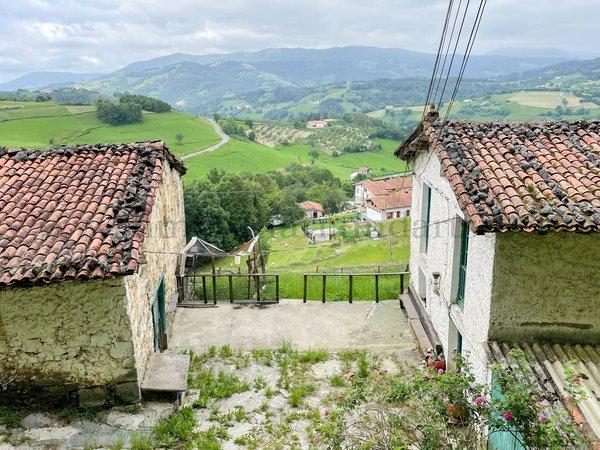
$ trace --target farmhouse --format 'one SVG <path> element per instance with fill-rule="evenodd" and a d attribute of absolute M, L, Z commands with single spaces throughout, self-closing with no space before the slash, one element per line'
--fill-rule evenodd
<path fill-rule="evenodd" d="M 324 208 L 320 203 L 313 201 L 306 201 L 299 203 L 299 207 L 305 212 L 306 217 L 310 219 L 323 217 L 324 213 Z"/>
<path fill-rule="evenodd" d="M 134 402 L 140 400 L 140 389 L 147 366 L 155 353 L 165 348 L 169 321 L 166 312 L 176 299 L 176 278 L 185 242 L 183 199 L 181 176 L 185 171 L 183 164 L 161 141 L 130 144 L 100 144 L 70 148 L 29 150 L 0 148 L 0 379 L 7 389 L 0 392 L 2 398 L 31 398 L 48 404 L 74 401 L 83 406 L 100 406 L 107 402 Z"/>
<path fill-rule="evenodd" d="M 488 123 L 452 121 L 442 125 L 434 109 L 395 154 L 410 161 L 414 167 L 410 272 L 411 278 L 410 296 L 406 299 L 416 309 L 427 334 L 439 343 L 449 360 L 454 353 L 464 353 L 480 382 L 491 382 L 490 364 L 495 361 L 507 361 L 510 348 L 522 348 L 548 394 L 553 390 L 565 397 L 565 372 L 569 361 L 575 360 L 586 381 L 583 385 L 594 405 L 581 405 L 583 415 L 596 436 L 600 436 L 598 409 L 598 379 L 600 359 L 600 285 L 598 281 L 600 238 L 600 122 Z"/>
<path fill-rule="evenodd" d="M 355 204 L 364 209 L 364 218 L 371 221 L 380 222 L 389 219 L 405 217 L 409 216 L 411 207 L 412 197 L 412 179 L 408 177 L 397 177 L 379 180 L 369 180 L 355 185 Z"/>
<path fill-rule="evenodd" d="M 317 129 L 320 128 L 325 128 L 327 125 L 327 121 L 325 120 L 309 120 L 306 124 L 307 128 Z"/>
<path fill-rule="evenodd" d="M 355 171 L 351 173 L 350 178 L 352 181 L 360 175 L 367 175 L 371 172 L 371 168 L 367 167 L 360 167 L 355 170 Z"/>
<path fill-rule="evenodd" d="M 396 218 L 409 217 L 412 200 L 412 190 L 409 188 L 405 188 L 386 195 L 374 196 L 368 199 L 365 203 L 365 216 L 367 220 L 374 222 L 380 222 Z"/>

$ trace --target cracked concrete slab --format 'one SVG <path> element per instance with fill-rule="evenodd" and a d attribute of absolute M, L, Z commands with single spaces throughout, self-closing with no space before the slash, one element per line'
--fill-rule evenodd
<path fill-rule="evenodd" d="M 290 341 L 297 349 L 325 348 L 333 351 L 358 347 L 382 350 L 389 349 L 412 351 L 415 347 L 414 340 L 408 326 L 407 318 L 398 301 L 383 301 L 379 303 L 364 301 L 358 301 L 351 304 L 344 302 L 309 302 L 305 303 L 295 300 L 283 300 L 278 304 L 261 306 L 220 303 L 218 308 L 178 308 L 175 317 L 171 347 L 181 350 L 191 349 L 199 353 L 212 346 L 220 347 L 224 345 L 247 350 L 259 348 L 278 348 L 283 342 Z"/>

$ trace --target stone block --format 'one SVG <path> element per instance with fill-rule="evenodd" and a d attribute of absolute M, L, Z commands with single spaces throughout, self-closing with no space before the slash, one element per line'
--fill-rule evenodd
<path fill-rule="evenodd" d="M 88 388 L 86 389 L 80 389 L 78 392 L 79 402 L 79 406 L 82 407 L 87 408 L 103 406 L 106 402 L 106 391 L 101 388 Z"/>
<path fill-rule="evenodd" d="M 116 385 L 115 390 L 115 394 L 118 401 L 126 403 L 135 403 L 141 401 L 141 394 L 139 385 L 137 381 L 131 381 L 122 383 Z"/>

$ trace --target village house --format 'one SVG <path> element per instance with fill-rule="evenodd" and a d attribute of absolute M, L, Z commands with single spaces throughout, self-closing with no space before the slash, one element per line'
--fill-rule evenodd
<path fill-rule="evenodd" d="M 130 144 L 101 144 L 52 149 L 29 150 L 0 148 L 0 378 L 7 389 L 0 390 L 0 398 L 28 399 L 47 404 L 74 402 L 82 406 L 100 406 L 107 403 L 138 402 L 147 366 L 165 346 L 171 312 L 177 300 L 177 277 L 185 244 L 185 225 L 181 176 L 186 171 L 181 160 L 171 153 L 161 141 Z"/>
<path fill-rule="evenodd" d="M 363 215 L 364 219 L 375 222 L 379 222 L 391 219 L 406 217 L 410 216 L 412 197 L 412 179 L 409 177 L 396 177 L 378 180 L 368 180 L 355 185 L 355 204 L 363 209 Z"/>
<path fill-rule="evenodd" d="M 479 382 L 492 382 L 490 365 L 495 362 L 508 363 L 510 350 L 516 348 L 524 351 L 548 397 L 568 399 L 565 374 L 569 361 L 576 361 L 577 370 L 585 373 L 583 387 L 591 396 L 579 405 L 587 426 L 597 438 L 600 434 L 599 397 L 600 365 L 600 284 L 597 279 L 600 266 L 600 121 L 529 123 L 485 123 L 454 121 L 442 124 L 433 110 L 395 154 L 411 163 L 414 169 L 410 271 L 411 283 L 409 296 L 402 299 L 410 310 L 416 310 L 417 325 L 434 343 L 438 341 L 449 365 L 455 352 L 465 355 Z"/>
<path fill-rule="evenodd" d="M 324 208 L 320 203 L 313 201 L 305 201 L 298 204 L 298 205 L 305 213 L 306 218 L 311 219 L 323 217 L 324 213 Z"/>
<path fill-rule="evenodd" d="M 324 128 L 328 125 L 326 120 L 310 120 L 306 122 L 306 127 L 308 128 L 315 129 Z"/>
<path fill-rule="evenodd" d="M 350 179 L 353 180 L 359 176 L 365 176 L 371 173 L 371 168 L 367 167 L 360 167 L 350 174 Z"/>

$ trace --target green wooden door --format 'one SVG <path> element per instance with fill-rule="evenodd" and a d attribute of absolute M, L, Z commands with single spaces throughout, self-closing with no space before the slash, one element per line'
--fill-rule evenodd
<path fill-rule="evenodd" d="M 458 277 L 457 296 L 456 303 L 462 308 L 464 305 L 464 300 L 466 285 L 466 277 L 468 254 L 468 249 L 469 229 L 467 223 L 461 219 L 460 249 L 460 252 L 458 266 Z"/>
<path fill-rule="evenodd" d="M 165 348 L 164 337 L 166 330 L 165 298 L 165 294 L 164 279 L 161 279 L 152 305 L 153 327 L 154 349 L 155 352 L 159 352 Z"/>
<path fill-rule="evenodd" d="M 528 450 L 521 442 L 521 436 L 517 431 L 505 430 L 490 430 L 490 434 L 488 438 L 488 450 Z M 495 378 L 492 378 L 492 390 L 491 394 L 493 399 L 502 399 L 503 395 L 502 391 Z"/>

